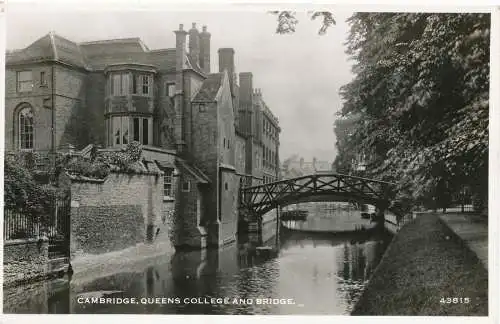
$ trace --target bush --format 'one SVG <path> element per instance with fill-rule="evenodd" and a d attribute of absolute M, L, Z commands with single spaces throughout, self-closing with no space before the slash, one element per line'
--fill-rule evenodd
<path fill-rule="evenodd" d="M 96 149 L 92 150 L 90 159 L 88 158 L 76 156 L 69 159 L 60 159 L 62 166 L 61 168 L 69 172 L 70 174 L 99 179 L 103 179 L 109 174 L 111 170 L 120 171 L 130 173 L 141 171 L 141 168 L 138 163 L 140 161 L 142 154 L 142 148 L 140 143 L 136 142 L 131 142 L 124 150 L 117 152 L 100 152 Z"/>
<path fill-rule="evenodd" d="M 34 178 L 33 171 L 25 167 L 21 155 L 6 154 L 4 161 L 4 197 L 5 209 L 21 212 L 31 216 L 36 219 L 45 218 L 51 214 L 52 202 L 57 196 L 57 188 L 51 185 L 40 185 Z"/>

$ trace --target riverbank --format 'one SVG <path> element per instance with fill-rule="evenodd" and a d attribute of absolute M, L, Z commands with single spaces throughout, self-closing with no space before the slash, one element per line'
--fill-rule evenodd
<path fill-rule="evenodd" d="M 488 274 L 482 263 L 478 258 L 457 235 L 450 230 L 436 214 L 427 214 L 417 218 L 400 230 L 389 246 L 353 311 L 350 315 L 411 315 L 488 316 Z"/>

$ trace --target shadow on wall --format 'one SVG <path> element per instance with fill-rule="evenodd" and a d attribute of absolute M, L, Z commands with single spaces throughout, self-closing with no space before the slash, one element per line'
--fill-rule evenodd
<path fill-rule="evenodd" d="M 104 105 L 105 101 L 104 97 L 105 85 L 105 81 L 104 76 L 96 73 L 90 73 L 86 78 L 85 86 L 81 87 L 79 92 L 77 98 L 87 98 L 87 102 L 81 102 L 84 100 L 78 99 L 67 99 L 57 98 L 56 102 L 63 100 L 63 107 L 57 107 L 56 116 L 56 130 L 61 127 L 63 131 L 56 145 L 60 146 L 68 144 L 74 145 L 76 149 L 80 149 L 89 144 L 96 144 L 105 145 L 105 136 L 106 132 L 104 120 Z"/>

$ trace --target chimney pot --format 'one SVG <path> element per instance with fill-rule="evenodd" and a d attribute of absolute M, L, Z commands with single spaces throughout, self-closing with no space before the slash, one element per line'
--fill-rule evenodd
<path fill-rule="evenodd" d="M 207 27 L 205 24 L 203 27 L 203 32 L 199 35 L 200 39 L 200 45 L 199 64 L 205 73 L 210 73 L 210 33 L 207 32 Z"/>
<path fill-rule="evenodd" d="M 179 24 L 179 30 L 181 30 L 182 32 L 183 28 L 183 24 Z"/>
<path fill-rule="evenodd" d="M 192 28 L 195 29 L 196 29 L 196 24 L 194 21 L 192 24 Z"/>

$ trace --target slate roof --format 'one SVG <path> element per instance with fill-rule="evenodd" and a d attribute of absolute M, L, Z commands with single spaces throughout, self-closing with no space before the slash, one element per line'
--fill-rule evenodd
<path fill-rule="evenodd" d="M 31 63 L 47 60 L 55 60 L 73 66 L 90 70 L 103 70 L 106 66 L 114 64 L 124 64 L 129 63 L 151 65 L 161 71 L 168 72 L 175 71 L 176 63 L 176 49 L 174 48 L 151 50 L 142 42 L 140 38 L 127 38 L 77 43 L 60 36 L 52 32 L 40 38 L 25 48 L 20 50 L 8 51 L 6 55 L 6 65 L 12 64 Z M 188 54 L 186 57 L 186 67 L 194 70 L 200 73 L 204 73 L 197 63 Z"/>
<path fill-rule="evenodd" d="M 199 64 L 193 57 L 193 56 L 188 53 L 187 56 L 187 68 L 193 69 L 194 70 L 200 73 L 205 74 L 199 65 Z"/>
<path fill-rule="evenodd" d="M 177 157 L 176 162 L 176 163 L 180 169 L 191 174 L 199 183 L 207 184 L 210 183 L 210 179 L 199 169 L 193 165 L 189 165 L 185 160 L 178 158 Z"/>
<path fill-rule="evenodd" d="M 13 64 L 26 61 L 37 61 L 54 58 L 54 49 L 51 38 L 51 34 L 48 34 L 43 37 L 39 39 L 24 49 L 15 51 L 7 52 L 6 57 L 6 64 L 14 63 Z"/>
<path fill-rule="evenodd" d="M 223 73 L 214 73 L 208 75 L 206 81 L 205 79 L 200 89 L 192 101 L 195 102 L 211 102 L 215 101 L 218 92 L 222 84 L 223 78 Z"/>

